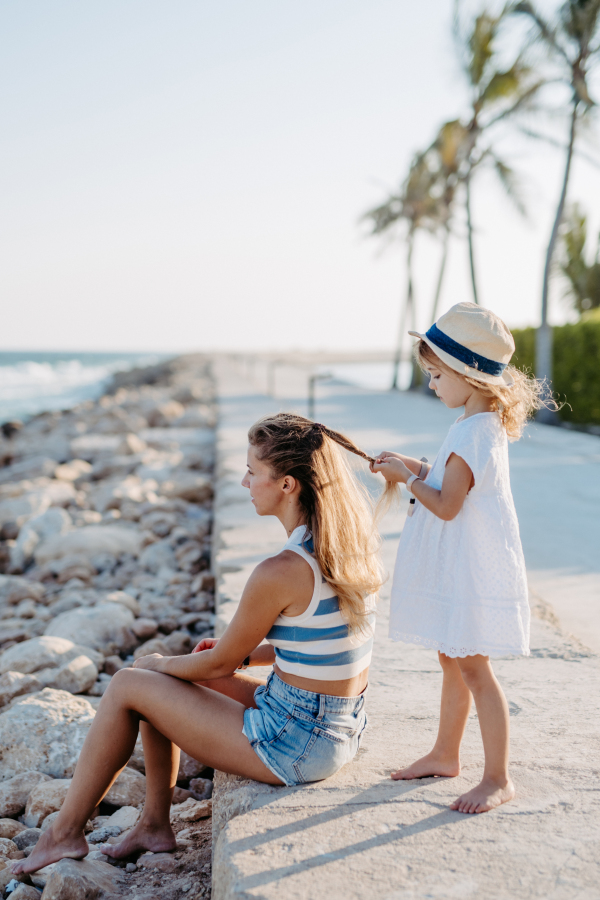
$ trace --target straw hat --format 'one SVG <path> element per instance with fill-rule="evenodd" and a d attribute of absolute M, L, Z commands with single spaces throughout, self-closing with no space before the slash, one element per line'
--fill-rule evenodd
<path fill-rule="evenodd" d="M 491 311 L 469 302 L 462 302 L 455 305 L 447 312 L 424 334 L 410 331 L 409 334 L 422 339 L 445 364 L 462 375 L 475 379 L 484 383 L 508 386 L 513 385 L 513 380 L 505 370 L 515 350 L 514 340 L 510 332 L 498 316 Z"/>

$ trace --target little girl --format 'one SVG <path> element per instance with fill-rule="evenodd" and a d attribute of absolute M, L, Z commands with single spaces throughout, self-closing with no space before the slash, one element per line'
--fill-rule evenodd
<path fill-rule="evenodd" d="M 457 776 L 460 771 L 460 746 L 474 696 L 484 746 L 485 764 L 482 782 L 456 800 L 450 808 L 467 813 L 482 813 L 514 798 L 515 789 L 508 773 L 509 717 L 506 699 L 490 665 L 490 656 L 529 655 L 529 614 L 527 581 L 515 509 L 510 488 L 507 441 L 519 439 L 528 416 L 542 405 L 541 384 L 508 364 L 515 347 L 511 333 L 494 313 L 467 302 L 455 305 L 425 334 L 411 333 L 420 339 L 414 349 L 419 366 L 430 376 L 429 386 L 449 409 L 465 408 L 451 428 L 432 466 L 397 453 L 383 452 L 370 467 L 384 476 L 389 487 L 403 482 L 414 498 L 413 515 L 408 518 L 400 542 L 392 586 L 390 638 L 437 649 L 443 673 L 440 721 L 437 739 L 431 752 L 408 767 L 391 774 L 395 780 L 434 776 Z"/>

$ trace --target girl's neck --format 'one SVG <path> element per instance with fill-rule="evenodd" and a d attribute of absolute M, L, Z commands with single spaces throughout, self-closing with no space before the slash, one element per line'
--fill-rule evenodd
<path fill-rule="evenodd" d="M 494 401 L 490 398 L 487 397 L 475 388 L 467 399 L 464 409 L 463 419 L 477 414 L 493 412 Z"/>

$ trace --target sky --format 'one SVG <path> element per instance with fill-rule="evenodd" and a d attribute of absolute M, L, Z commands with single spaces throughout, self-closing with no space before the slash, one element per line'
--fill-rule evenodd
<path fill-rule="evenodd" d="M 0 13 L 0 349 L 127 350 L 389 348 L 394 344 L 405 288 L 405 249 L 400 239 L 384 247 L 367 236 L 359 217 L 399 185 L 415 151 L 429 144 L 441 122 L 467 113 L 468 96 L 451 39 L 452 0 L 218 0 L 102 0 L 101 4 L 69 0 L 3 0 Z M 474 214 L 481 300 L 514 327 L 538 322 L 543 256 L 560 185 L 562 154 L 537 144 L 506 140 L 505 154 L 521 174 L 530 215 L 519 218 L 490 175 L 482 174 L 474 185 Z M 416 292 L 419 328 L 428 328 L 440 245 L 425 235 L 416 244 Z M 441 309 L 470 298 L 466 241 L 459 224 L 451 249 Z M 569 196 L 590 211 L 593 232 L 600 227 L 600 171 L 577 159 Z M 551 305 L 551 320 L 561 323 L 569 313 L 556 286 Z"/>

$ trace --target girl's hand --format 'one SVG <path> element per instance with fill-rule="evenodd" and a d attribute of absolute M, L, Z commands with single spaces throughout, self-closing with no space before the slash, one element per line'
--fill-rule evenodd
<path fill-rule="evenodd" d="M 192 653 L 196 653 L 201 652 L 205 650 L 212 649 L 217 645 L 219 639 L 215 638 L 205 638 L 199 642 L 193 650 Z"/>
<path fill-rule="evenodd" d="M 156 671 L 160 671 L 159 666 L 161 661 L 164 657 L 160 654 L 155 653 L 137 659 L 133 664 L 133 668 L 151 670 Z"/>
<path fill-rule="evenodd" d="M 382 451 L 377 457 L 374 463 L 370 463 L 370 471 L 373 472 L 380 471 L 373 468 L 373 466 L 378 464 L 383 461 L 390 458 L 400 459 L 402 458 L 399 454 L 389 451 Z"/>
<path fill-rule="evenodd" d="M 371 466 L 372 473 L 381 473 L 386 481 L 394 483 L 406 483 L 413 473 L 396 454 L 381 454 Z"/>

